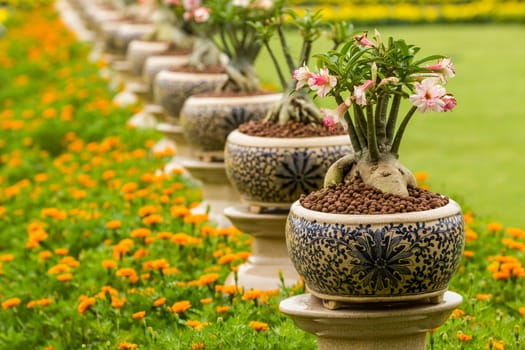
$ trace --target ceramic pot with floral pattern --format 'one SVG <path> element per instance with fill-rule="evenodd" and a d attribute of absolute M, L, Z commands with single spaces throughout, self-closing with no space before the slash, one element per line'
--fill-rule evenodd
<path fill-rule="evenodd" d="M 255 211 L 265 208 L 277 208 L 288 209 L 293 202 L 302 194 L 321 188 L 323 184 L 324 176 L 328 168 L 338 159 L 347 154 L 352 154 L 352 149 L 347 135 L 330 136 L 322 137 L 287 138 L 260 137 L 247 135 L 235 130 L 228 137 L 225 148 L 225 161 L 227 174 L 232 184 L 240 194 L 242 200 L 246 203 Z"/>
<path fill-rule="evenodd" d="M 447 205 L 434 209 L 416 212 L 393 214 L 369 215 L 355 215 L 324 213 L 306 209 L 297 200 L 291 207 L 286 226 L 286 236 L 288 251 L 294 265 L 310 292 L 323 300 L 325 307 L 337 308 L 346 303 L 401 302 L 423 300 L 427 299 L 431 302 L 438 302 L 445 291 L 452 276 L 460 265 L 465 241 L 464 221 L 460 206 L 452 200 Z"/>
<path fill-rule="evenodd" d="M 188 97 L 197 94 L 212 91 L 224 84 L 228 80 L 228 75 L 224 73 L 201 73 L 185 72 L 168 69 L 159 72 L 155 78 L 154 89 L 154 94 L 155 98 L 163 108 L 169 119 L 174 123 L 178 123 L 179 115 L 184 103 Z"/>
<path fill-rule="evenodd" d="M 174 67 L 178 67 L 187 64 L 189 58 L 189 54 L 177 54 L 175 53 L 171 54 L 165 53 L 167 54 L 156 55 L 152 55 L 146 58 L 143 68 L 142 72 L 142 76 L 143 80 L 148 86 L 151 92 L 153 91 L 154 83 L 156 76 L 160 71 Z"/>
<path fill-rule="evenodd" d="M 141 40 L 135 39 L 130 42 L 127 48 L 126 53 L 126 60 L 130 62 L 131 68 L 131 72 L 136 75 L 140 75 L 143 73 L 143 69 L 146 59 L 150 56 L 164 52 L 169 49 L 170 43 L 162 41 L 155 41 Z"/>
<path fill-rule="evenodd" d="M 242 124 L 251 121 L 260 120 L 264 118 L 268 112 L 282 97 L 282 93 L 264 93 L 264 94 L 232 96 L 211 95 L 194 95 L 186 100 L 180 114 L 180 124 L 183 128 L 185 138 L 194 151 L 196 156 L 206 159 L 222 160 L 224 156 L 224 148 L 228 135 Z"/>

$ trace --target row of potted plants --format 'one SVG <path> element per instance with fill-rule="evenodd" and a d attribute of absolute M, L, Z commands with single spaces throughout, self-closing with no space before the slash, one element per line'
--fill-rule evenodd
<path fill-rule="evenodd" d="M 452 274 L 459 264 L 464 242 L 464 231 L 460 208 L 454 201 L 435 196 L 410 192 L 416 185 L 413 175 L 399 161 L 399 147 L 407 125 L 416 112 L 445 112 L 453 110 L 456 102 L 452 94 L 446 92 L 444 85 L 455 73 L 451 59 L 437 55 L 417 59 L 418 48 L 393 38 L 385 40 L 376 32 L 372 41 L 364 33 L 351 37 L 347 23 L 325 24 L 318 12 L 299 16 L 285 8 L 284 2 L 258 1 L 167 1 L 167 9 L 176 15 L 178 29 L 195 38 L 192 54 L 182 73 L 176 73 L 167 100 L 175 107 L 167 112 L 181 123 L 190 145 L 209 160 L 224 160 L 229 178 L 244 200 L 256 211 L 272 208 L 288 208 L 300 195 L 319 189 L 324 181 L 326 189 L 310 197 L 317 200 L 328 192 L 328 205 L 312 205 L 309 209 L 304 207 L 305 197 L 294 205 L 287 227 L 287 238 L 292 259 L 311 290 L 328 299 L 327 293 L 319 288 L 343 288 L 335 292 L 337 300 L 354 300 L 381 295 L 380 299 L 408 294 L 414 299 L 443 293 Z M 251 102 L 261 91 L 253 65 L 262 48 L 267 49 L 277 71 L 284 95 L 262 94 L 263 102 Z M 362 187 L 375 193 L 363 217 L 351 217 L 347 228 L 345 209 L 331 209 L 333 198 L 350 191 L 352 199 L 362 195 Z M 327 53 L 316 55 L 318 71 L 311 71 L 308 65 L 313 42 L 320 37 L 323 29 L 329 29 L 335 47 Z M 292 55 L 284 33 L 284 20 L 295 25 L 302 35 L 303 43 L 298 58 Z M 346 255 L 341 268 L 356 275 L 356 280 L 352 282 L 343 273 L 333 278 L 334 262 L 341 258 L 332 257 L 334 240 L 337 244 L 336 254 Z M 337 105 L 335 110 L 317 108 L 308 89 L 317 97 L 333 96 Z M 286 130 L 285 137 L 261 137 L 260 130 L 271 125 Z M 309 128 L 307 137 L 289 138 L 297 123 Z M 276 38 L 285 60 L 280 62 L 270 41 Z M 402 120 L 398 117 L 402 100 L 407 100 L 411 104 Z M 206 85 L 210 79 L 206 69 L 216 70 L 214 84 Z M 353 284 L 360 280 L 369 283 L 366 288 L 356 288 Z M 414 263 L 414 259 L 430 269 L 421 276 L 422 267 Z M 336 207 L 364 206 L 352 203 L 338 203 Z M 402 201 L 418 196 L 416 206 Z M 326 220 L 320 218 L 317 211 L 330 212 Z M 361 189 L 347 187 L 362 181 Z M 430 206 L 419 207 L 420 201 L 429 202 Z M 326 136 L 326 129 L 334 132 L 336 136 Z M 208 95 L 191 95 L 208 90 Z M 307 253 L 314 247 L 319 254 Z M 403 202 L 391 209 L 392 202 Z M 419 213 L 398 214 L 415 210 Z M 162 79 L 162 70 L 155 79 Z"/>

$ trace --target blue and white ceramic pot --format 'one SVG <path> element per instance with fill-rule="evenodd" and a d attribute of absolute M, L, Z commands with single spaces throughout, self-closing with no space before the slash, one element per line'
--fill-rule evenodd
<path fill-rule="evenodd" d="M 402 302 L 427 299 L 431 302 L 438 302 L 445 291 L 452 276 L 459 266 L 464 248 L 465 236 L 464 222 L 460 206 L 451 199 L 446 206 L 426 211 L 383 215 L 352 215 L 323 213 L 306 209 L 297 200 L 292 206 L 286 223 L 286 239 L 289 254 L 294 265 L 309 291 L 314 295 L 322 299 L 327 308 L 337 308 L 346 303 Z"/>
<path fill-rule="evenodd" d="M 196 156 L 205 160 L 222 160 L 224 156 L 224 150 L 227 137 L 234 130 L 244 123 L 263 119 L 269 111 L 282 97 L 282 93 L 262 93 L 251 95 L 228 95 L 224 96 L 218 95 L 195 95 L 188 98 L 184 104 L 180 114 L 180 124 L 183 128 L 184 136 Z"/>
<path fill-rule="evenodd" d="M 352 148 L 347 135 L 320 137 L 294 138 L 277 138 L 250 136 L 235 130 L 228 137 L 224 153 L 226 170 L 229 180 L 240 194 L 242 200 L 255 212 L 267 208 L 289 209 L 291 205 L 301 194 L 322 188 L 325 173 L 334 162 L 343 156 L 352 153 Z"/>
<path fill-rule="evenodd" d="M 174 69 L 166 69 L 161 71 L 156 75 L 154 85 L 154 98 L 160 103 L 168 117 L 174 123 L 178 123 L 179 115 L 186 99 L 195 94 L 213 91 L 224 84 L 228 80 L 228 75 L 224 73 L 197 73 L 177 71 Z"/>
<path fill-rule="evenodd" d="M 160 41 L 152 41 L 136 39 L 130 42 L 127 48 L 126 53 L 126 60 L 131 64 L 131 70 L 134 75 L 142 75 L 145 62 L 148 57 L 153 55 L 162 53 L 167 51 L 170 46 L 170 42 Z"/>

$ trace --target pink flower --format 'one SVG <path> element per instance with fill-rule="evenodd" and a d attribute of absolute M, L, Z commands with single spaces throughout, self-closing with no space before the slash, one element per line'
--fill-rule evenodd
<path fill-rule="evenodd" d="M 350 105 L 343 101 L 337 108 L 333 110 L 325 108 L 319 108 L 324 116 L 323 124 L 329 128 L 334 132 L 337 124 L 341 124 L 346 131 L 349 126 L 344 118 L 344 116 Z"/>
<path fill-rule="evenodd" d="M 308 80 L 308 84 L 311 89 L 316 91 L 317 95 L 321 97 L 325 97 L 330 90 L 337 84 L 337 78 L 330 75 L 328 70 L 325 66 L 324 68 L 320 69 L 319 73 L 315 73 L 311 74 L 311 76 Z"/>
<path fill-rule="evenodd" d="M 208 20 L 210 15 L 210 9 L 209 9 L 205 7 L 199 7 L 193 10 L 193 20 L 194 18 L 195 22 L 200 23 L 204 22 Z"/>
<path fill-rule="evenodd" d="M 232 0 L 232 5 L 235 6 L 243 7 L 245 8 L 249 6 L 250 2 L 250 0 Z"/>
<path fill-rule="evenodd" d="M 421 113 L 424 113 L 430 110 L 438 112 L 443 112 L 445 107 L 445 102 L 442 97 L 447 93 L 444 87 L 438 84 L 439 79 L 435 78 L 425 78 L 421 83 L 417 82 L 415 85 L 416 89 L 416 93 L 409 96 L 409 101 L 415 106 L 416 106 Z"/>
<path fill-rule="evenodd" d="M 201 6 L 201 0 L 182 0 L 183 6 L 186 11 L 190 11 L 195 9 Z"/>
<path fill-rule="evenodd" d="M 360 86 L 355 86 L 354 89 L 353 96 L 355 100 L 355 103 L 359 105 L 366 105 L 367 103 L 366 95 L 366 91 L 369 87 L 373 85 L 373 81 L 371 80 L 367 80 Z"/>
<path fill-rule="evenodd" d="M 452 94 L 448 93 L 441 97 L 441 99 L 444 103 L 443 109 L 445 112 L 450 111 L 452 111 L 455 107 L 457 103 L 456 99 L 455 98 Z"/>
<path fill-rule="evenodd" d="M 424 68 L 426 68 L 434 72 L 439 73 L 442 77 L 442 79 L 445 83 L 447 78 L 453 78 L 455 75 L 455 68 L 450 58 L 443 58 L 445 59 L 440 59 L 437 64 L 433 65 L 429 65 Z"/>
<path fill-rule="evenodd" d="M 362 33 L 364 34 L 352 36 L 354 37 L 353 38 L 359 46 L 364 47 L 374 47 L 376 46 L 374 43 L 367 39 L 367 32 Z"/>
<path fill-rule="evenodd" d="M 257 0 L 253 3 L 253 7 L 258 9 L 265 10 L 271 9 L 274 5 L 273 0 Z"/>
<path fill-rule="evenodd" d="M 311 78 L 313 73 L 311 73 L 306 65 L 302 65 L 304 66 L 297 69 L 293 72 L 293 77 L 297 82 L 296 86 L 296 90 L 300 89 L 304 86 L 308 84 L 308 80 Z"/>

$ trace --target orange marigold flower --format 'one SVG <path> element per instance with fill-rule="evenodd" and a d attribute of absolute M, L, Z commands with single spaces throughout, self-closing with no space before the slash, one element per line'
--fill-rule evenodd
<path fill-rule="evenodd" d="M 136 260 L 137 260 L 144 257 L 148 255 L 148 250 L 144 248 L 140 248 L 133 254 L 133 258 Z"/>
<path fill-rule="evenodd" d="M 132 183 L 127 183 L 122 186 L 121 188 L 121 192 L 127 194 L 131 193 L 137 190 L 138 186 L 136 183 L 130 182 Z"/>
<path fill-rule="evenodd" d="M 145 238 L 150 236 L 151 234 L 151 233 L 150 229 L 146 228 L 137 228 L 133 230 L 132 230 L 130 234 L 131 237 L 136 238 Z"/>
<path fill-rule="evenodd" d="M 191 350 L 198 350 L 205 349 L 205 344 L 203 343 L 193 343 L 191 346 Z"/>
<path fill-rule="evenodd" d="M 246 301 L 249 300 L 253 300 L 258 298 L 262 296 L 263 294 L 262 290 L 254 289 L 252 290 L 250 290 L 244 293 L 242 297 L 242 300 Z"/>
<path fill-rule="evenodd" d="M 525 307 L 520 307 L 518 310 L 521 315 L 525 317 Z"/>
<path fill-rule="evenodd" d="M 199 238 L 191 236 L 183 232 L 181 232 L 176 234 L 172 235 L 171 240 L 171 242 L 177 244 L 181 245 L 185 245 L 198 244 L 202 242 L 203 241 Z"/>
<path fill-rule="evenodd" d="M 160 297 L 162 298 L 159 298 L 154 301 L 153 302 L 153 306 L 158 307 L 159 307 L 165 304 L 166 300 L 166 298 L 164 297 Z"/>
<path fill-rule="evenodd" d="M 216 312 L 219 313 L 225 313 L 229 311 L 230 310 L 230 306 L 216 306 Z"/>
<path fill-rule="evenodd" d="M 191 214 L 187 215 L 184 217 L 184 221 L 185 223 L 194 224 L 198 224 L 204 222 L 208 220 L 208 216 L 205 212 L 204 214 Z"/>
<path fill-rule="evenodd" d="M 84 314 L 89 308 L 90 306 L 94 305 L 96 301 L 95 298 L 91 297 L 83 297 L 81 300 L 79 305 L 77 309 L 80 314 Z"/>
<path fill-rule="evenodd" d="M 199 301 L 203 304 L 209 304 L 214 300 L 211 298 L 204 298 Z"/>
<path fill-rule="evenodd" d="M 145 205 L 139 209 L 138 214 L 140 217 L 144 217 L 153 214 L 158 213 L 160 210 L 161 209 L 157 206 L 151 205 Z"/>
<path fill-rule="evenodd" d="M 116 309 L 120 309 L 121 308 L 125 305 L 126 301 L 125 299 L 121 299 L 116 296 L 113 296 L 112 294 L 111 301 L 111 306 Z"/>
<path fill-rule="evenodd" d="M 2 254 L 4 255 L 0 255 L 0 262 L 10 262 L 14 260 L 14 255 L 12 254 Z"/>
<path fill-rule="evenodd" d="M 58 264 L 52 267 L 48 270 L 48 274 L 59 274 L 67 272 L 71 270 L 71 267 L 65 264 Z"/>
<path fill-rule="evenodd" d="M 60 260 L 59 263 L 61 264 L 65 264 L 71 267 L 76 267 L 80 266 L 80 262 L 76 260 L 75 259 L 74 257 L 70 256 L 66 256 Z"/>
<path fill-rule="evenodd" d="M 476 232 L 471 229 L 471 228 L 467 226 L 466 229 L 466 233 L 465 231 L 466 237 L 466 242 L 471 242 L 477 240 L 478 236 Z"/>
<path fill-rule="evenodd" d="M 476 294 L 476 298 L 481 301 L 490 300 L 492 298 L 492 294 Z"/>
<path fill-rule="evenodd" d="M 218 263 L 222 265 L 229 264 L 237 260 L 238 260 L 238 256 L 235 254 L 231 253 L 223 256 L 219 259 Z"/>
<path fill-rule="evenodd" d="M 162 223 L 163 221 L 162 217 L 158 214 L 152 214 L 147 216 L 142 219 L 142 223 L 146 225 L 152 225 Z"/>
<path fill-rule="evenodd" d="M 452 313 L 450 317 L 453 318 L 457 318 L 461 317 L 465 315 L 465 312 L 461 309 L 457 308 L 453 310 Z"/>
<path fill-rule="evenodd" d="M 182 313 L 191 308 L 191 305 L 189 301 L 185 300 L 183 301 L 178 302 L 174 303 L 171 307 L 168 307 L 168 310 L 173 313 Z"/>
<path fill-rule="evenodd" d="M 511 236 L 515 238 L 525 238 L 525 230 L 515 227 L 509 227 L 506 229 L 506 233 Z"/>
<path fill-rule="evenodd" d="M 133 313 L 132 316 L 133 319 L 140 320 L 144 318 L 146 314 L 146 311 L 138 311 L 140 312 Z"/>
<path fill-rule="evenodd" d="M 108 222 L 107 222 L 105 226 L 109 229 L 117 229 L 121 227 L 122 225 L 121 221 L 119 220 L 112 220 Z"/>
<path fill-rule="evenodd" d="M 57 248 L 54 250 L 55 254 L 63 256 L 68 254 L 68 249 L 66 248 Z"/>
<path fill-rule="evenodd" d="M 248 325 L 250 327 L 257 331 L 265 331 L 269 330 L 269 327 L 267 323 L 256 321 L 250 321 Z"/>
<path fill-rule="evenodd" d="M 166 232 L 162 231 L 164 232 L 158 232 L 156 235 L 157 238 L 163 240 L 167 240 L 171 238 L 173 234 L 170 232 Z"/>
<path fill-rule="evenodd" d="M 467 342 L 471 340 L 472 340 L 472 335 L 467 335 L 463 333 L 461 331 L 457 333 L 456 336 L 461 342 Z"/>
<path fill-rule="evenodd" d="M 117 267 L 117 262 L 113 260 L 103 260 L 102 262 L 102 266 L 105 268 L 110 269 Z"/>
<path fill-rule="evenodd" d="M 21 303 L 21 299 L 19 298 L 11 298 L 2 302 L 2 309 L 6 309 L 13 308 L 17 306 Z"/>
<path fill-rule="evenodd" d="M 467 212 L 463 214 L 464 220 L 466 224 L 470 224 L 474 222 L 474 218 L 473 215 L 474 215 L 472 211 L 467 211 Z"/>
<path fill-rule="evenodd" d="M 64 273 L 66 274 L 61 274 L 57 276 L 57 280 L 61 282 L 65 282 L 70 281 L 73 277 L 74 276 L 70 273 Z"/>
<path fill-rule="evenodd" d="M 497 222 L 492 222 L 487 224 L 487 229 L 491 232 L 495 233 L 501 231 L 503 227 L 503 225 L 501 223 Z"/>
<path fill-rule="evenodd" d="M 463 256 L 468 259 L 473 257 L 474 256 L 474 252 L 469 250 L 465 250 L 463 253 Z"/>
<path fill-rule="evenodd" d="M 118 350 L 137 350 L 138 348 L 137 344 L 132 343 L 128 342 L 120 342 L 118 345 Z"/>
<path fill-rule="evenodd" d="M 184 206 L 177 205 L 170 207 L 170 212 L 173 217 L 184 217 L 190 214 L 190 210 Z"/>
<path fill-rule="evenodd" d="M 226 285 L 224 286 L 218 285 L 214 288 L 217 292 L 226 294 L 230 295 L 234 295 L 238 293 L 242 293 L 243 290 L 242 287 L 238 287 L 235 285 Z"/>

